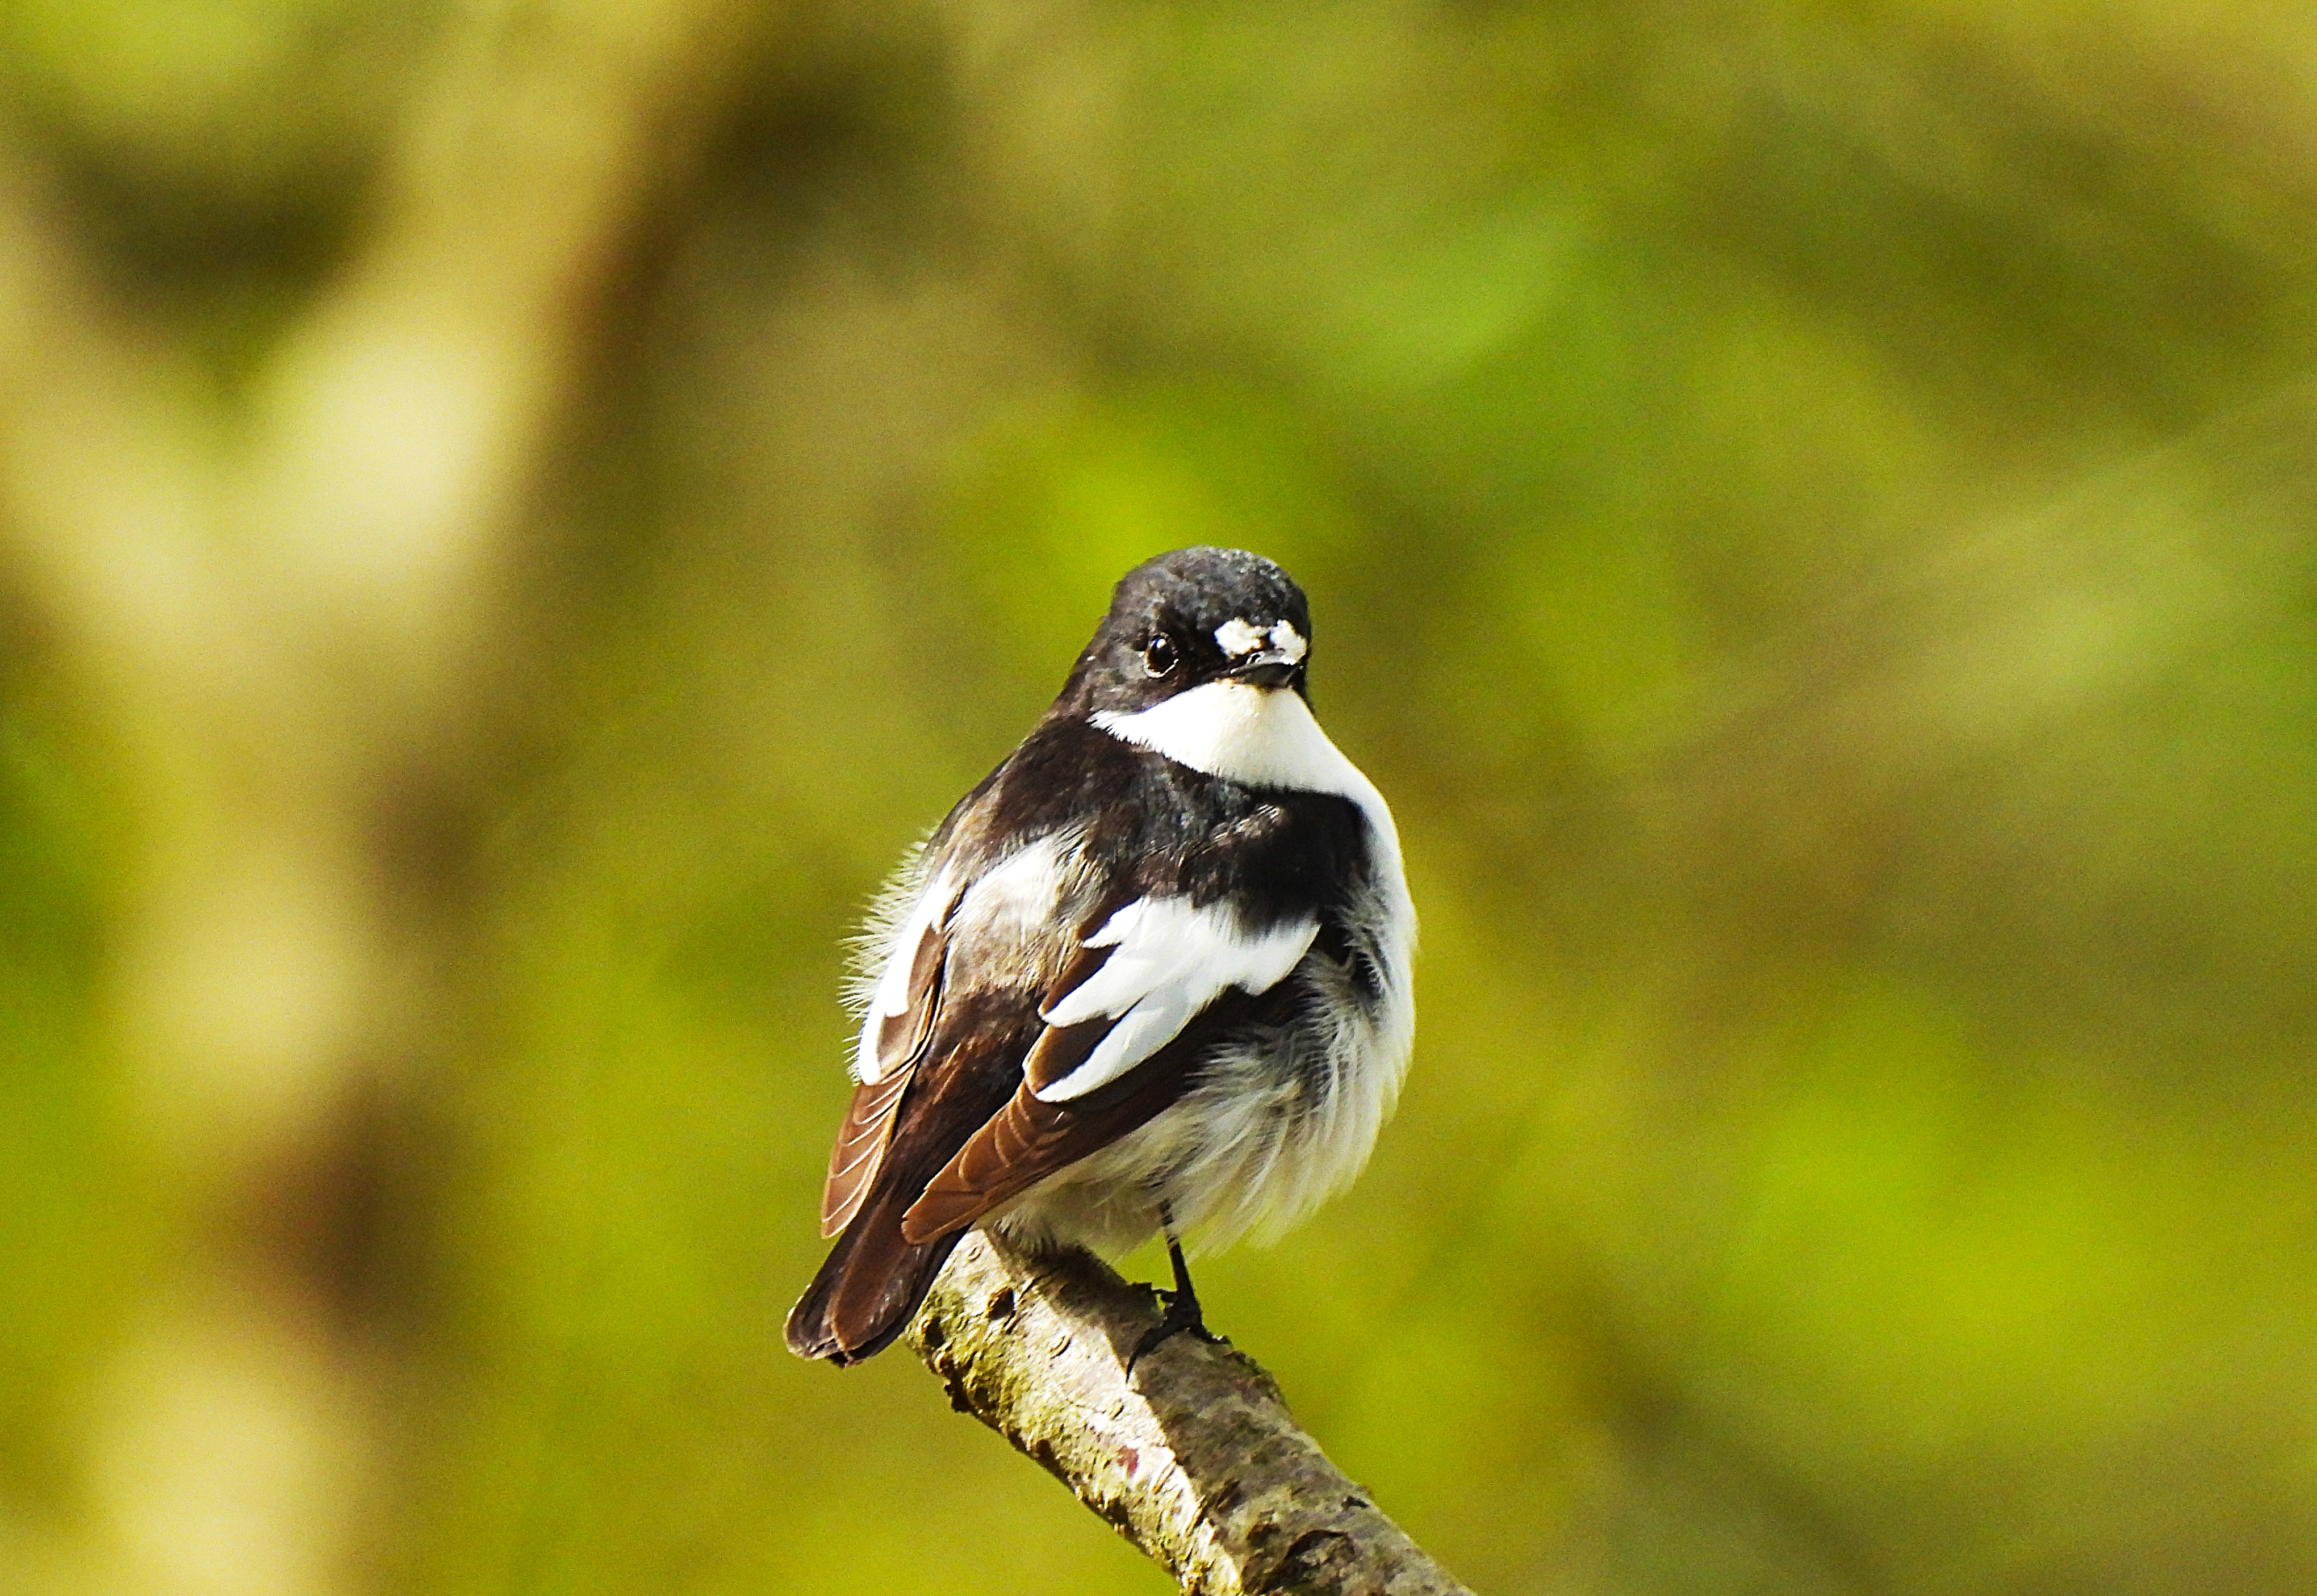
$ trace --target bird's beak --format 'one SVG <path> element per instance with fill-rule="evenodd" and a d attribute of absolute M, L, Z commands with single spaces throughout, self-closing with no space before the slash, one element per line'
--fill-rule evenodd
<path fill-rule="evenodd" d="M 1279 688 L 1290 685 L 1301 672 L 1301 659 L 1277 648 L 1269 648 L 1248 655 L 1232 664 L 1228 673 L 1231 679 L 1245 682 L 1263 688 Z"/>

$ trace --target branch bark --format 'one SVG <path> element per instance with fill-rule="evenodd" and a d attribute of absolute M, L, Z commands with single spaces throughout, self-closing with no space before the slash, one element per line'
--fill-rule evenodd
<path fill-rule="evenodd" d="M 1024 1258 L 977 1232 L 961 1245 L 908 1333 L 910 1345 L 943 1381 L 954 1407 L 980 1420 L 1050 1471 L 1194 1596 L 1470 1596 L 1328 1459 L 1287 1410 L 1275 1380 L 1247 1355 L 1177 1335 L 1125 1371 L 1132 1351 L 1159 1318 L 1150 1295 L 1082 1252 L 1054 1258 Z"/>

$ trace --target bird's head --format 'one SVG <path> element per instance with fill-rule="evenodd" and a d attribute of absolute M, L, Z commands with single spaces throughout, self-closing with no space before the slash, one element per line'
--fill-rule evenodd
<path fill-rule="evenodd" d="M 1212 682 L 1230 682 L 1261 691 L 1290 691 L 1304 695 L 1311 634 L 1308 603 L 1301 589 L 1276 564 L 1242 550 L 1197 547 L 1161 555 L 1128 572 L 1117 585 L 1108 611 L 1075 669 L 1062 700 L 1072 712 L 1133 713 Z"/>

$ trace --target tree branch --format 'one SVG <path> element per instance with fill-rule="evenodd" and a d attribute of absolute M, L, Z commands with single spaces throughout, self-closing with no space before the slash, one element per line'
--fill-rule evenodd
<path fill-rule="evenodd" d="M 1159 1319 L 1150 1295 L 1085 1253 L 1025 1259 L 976 1232 L 961 1245 L 908 1333 L 910 1344 L 944 1383 L 955 1408 L 976 1416 L 1044 1467 L 1195 1596 L 1288 1592 L 1311 1596 L 1470 1596 L 1336 1468 L 1288 1412 L 1273 1378 L 1247 1355 L 1177 1335 L 1141 1360 L 1130 1380 L 1125 1369 L 1132 1348 Z"/>

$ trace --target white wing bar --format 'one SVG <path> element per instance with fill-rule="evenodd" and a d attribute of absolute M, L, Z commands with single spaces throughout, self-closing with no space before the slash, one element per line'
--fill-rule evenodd
<path fill-rule="evenodd" d="M 1170 1041 L 1229 986 L 1259 994 L 1286 976 L 1309 950 L 1320 929 L 1316 917 L 1298 918 L 1256 934 L 1247 932 L 1235 911 L 1223 903 L 1195 907 L 1186 896 L 1139 899 L 1120 908 L 1084 945 L 1116 950 L 1098 971 L 1040 1016 L 1051 1026 L 1069 1026 L 1104 1016 L 1115 1019 L 1114 1027 L 1078 1068 L 1034 1092 L 1042 1101 L 1067 1102 L 1117 1079 Z"/>

